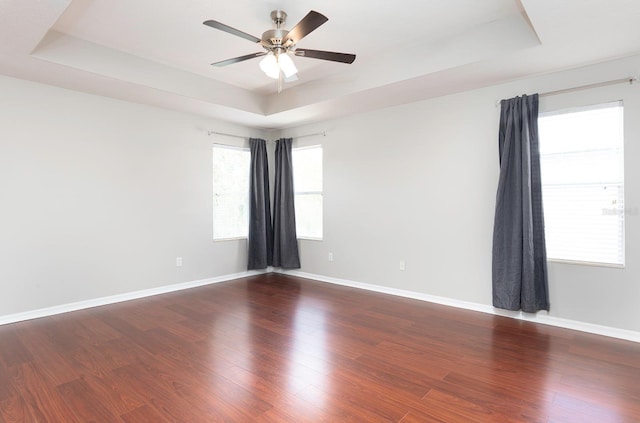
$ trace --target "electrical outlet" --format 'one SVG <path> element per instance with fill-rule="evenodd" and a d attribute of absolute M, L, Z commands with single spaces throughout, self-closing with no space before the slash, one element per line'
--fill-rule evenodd
<path fill-rule="evenodd" d="M 183 263 L 183 261 L 182 257 L 177 257 L 176 260 L 176 267 L 182 267 Z"/>
<path fill-rule="evenodd" d="M 406 267 L 405 265 L 405 261 L 403 260 L 402 259 L 399 263 L 399 269 L 400 271 L 404 271 Z"/>
<path fill-rule="evenodd" d="M 329 252 L 328 255 L 328 260 L 329 262 L 333 262 L 334 261 L 334 257 L 332 252 Z"/>

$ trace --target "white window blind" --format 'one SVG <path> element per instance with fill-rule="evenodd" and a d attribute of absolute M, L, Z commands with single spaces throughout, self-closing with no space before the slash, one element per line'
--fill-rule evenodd
<path fill-rule="evenodd" d="M 213 239 L 218 240 L 242 238 L 248 237 L 249 202 L 249 191 L 250 153 L 249 149 L 222 145 L 213 145 Z"/>
<path fill-rule="evenodd" d="M 541 171 L 547 257 L 552 260 L 624 266 L 624 231 L 623 108 L 622 101 L 593 106 L 541 114 L 539 120 Z"/>
<path fill-rule="evenodd" d="M 296 229 L 298 238 L 317 239 L 322 239 L 323 235 L 323 183 L 322 160 L 322 146 L 313 146 L 293 149 L 292 153 L 295 202 Z"/>

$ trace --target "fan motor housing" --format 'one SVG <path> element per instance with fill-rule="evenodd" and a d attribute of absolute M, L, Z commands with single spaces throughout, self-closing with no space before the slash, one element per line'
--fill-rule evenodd
<path fill-rule="evenodd" d="M 262 35 L 262 41 L 263 45 L 270 46 L 281 46 L 283 41 L 287 35 L 289 31 L 282 29 L 272 29 L 265 31 Z"/>

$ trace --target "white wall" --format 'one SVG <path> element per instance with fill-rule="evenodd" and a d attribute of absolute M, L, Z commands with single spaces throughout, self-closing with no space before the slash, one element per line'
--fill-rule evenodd
<path fill-rule="evenodd" d="M 207 137 L 206 130 L 276 138 L 276 133 L 256 133 L 244 128 L 179 113 L 50 87 L 0 76 L 0 316 L 79 301 L 235 273 L 245 270 L 246 241 L 211 242 L 211 143 L 239 144 L 240 139 Z M 328 136 L 299 139 L 298 146 L 323 143 L 325 187 L 325 241 L 300 241 L 304 272 L 491 305 L 491 247 L 494 200 L 498 173 L 497 130 L 499 111 L 495 101 L 524 93 L 542 92 L 640 74 L 640 56 L 630 59 L 539 77 L 283 131 L 283 135 L 291 136 L 326 131 Z M 640 216 L 629 214 L 626 223 L 627 266 L 624 270 L 550 263 L 551 316 L 640 332 Z M 638 208 L 640 201 L 640 87 L 620 85 L 541 99 L 542 110 L 621 99 L 625 100 L 626 208 Z M 184 268 L 175 268 L 175 257 L 184 257 Z M 398 271 L 399 260 L 406 260 L 406 272 Z M 328 263 L 327 252 L 333 252 L 335 261 Z"/>
<path fill-rule="evenodd" d="M 325 241 L 300 241 L 303 271 L 312 274 L 406 290 L 491 306 L 491 256 L 493 217 L 498 174 L 497 130 L 499 117 L 498 100 L 525 93 L 544 92 L 635 75 L 640 67 L 640 56 L 629 59 L 529 79 L 283 131 L 288 137 L 327 130 L 326 138 L 301 138 L 295 146 L 322 144 L 324 155 Z M 551 309 L 549 316 L 632 331 L 640 331 L 640 222 L 637 214 L 628 214 L 626 221 L 626 269 L 618 269 L 551 263 L 549 267 Z M 625 107 L 625 149 L 626 207 L 633 209 L 640 205 L 640 87 L 636 84 L 612 86 L 541 98 L 541 111 L 622 99 Z M 399 271 L 399 260 L 406 260 L 406 271 Z M 334 262 L 327 262 L 327 252 L 334 253 Z"/>
<path fill-rule="evenodd" d="M 124 293 L 242 272 L 246 269 L 246 241 L 212 242 L 211 147 L 213 142 L 241 145 L 242 139 L 208 137 L 207 130 L 253 135 L 249 129 L 188 115 L 4 77 L 0 79 L 0 316 Z M 177 268 L 174 261 L 178 256 L 183 257 L 183 267 Z"/>

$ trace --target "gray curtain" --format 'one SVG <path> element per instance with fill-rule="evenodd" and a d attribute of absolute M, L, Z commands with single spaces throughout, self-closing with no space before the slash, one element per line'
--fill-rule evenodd
<path fill-rule="evenodd" d="M 265 269 L 273 263 L 273 230 L 271 217 L 267 153 L 265 140 L 252 138 L 249 140 L 251 157 L 250 166 L 250 206 L 248 248 L 248 270 L 257 269 Z"/>
<path fill-rule="evenodd" d="M 538 138 L 538 95 L 534 94 L 501 101 L 501 110 L 499 134 L 500 173 L 496 201 L 493 241 L 493 305 L 498 308 L 531 312 L 542 310 L 549 310 L 547 271 L 542 200 Z"/>
<path fill-rule="evenodd" d="M 273 266 L 287 268 L 300 268 L 300 263 L 297 240 L 295 214 L 294 201 L 293 173 L 292 158 L 292 138 L 284 138 L 276 141 L 275 160 L 274 212 L 274 233 Z"/>

